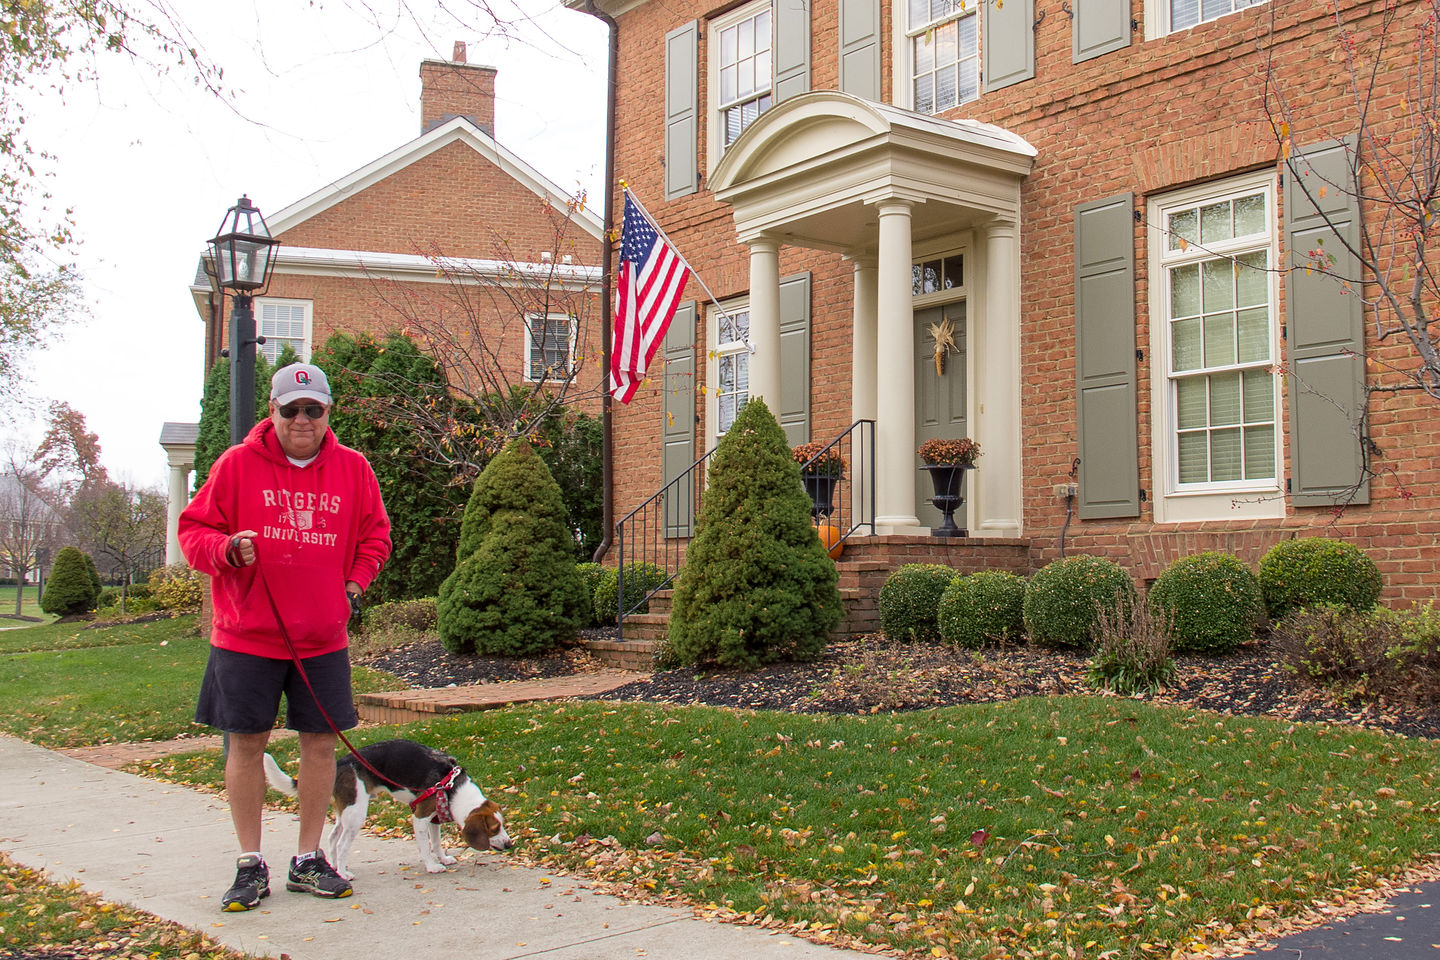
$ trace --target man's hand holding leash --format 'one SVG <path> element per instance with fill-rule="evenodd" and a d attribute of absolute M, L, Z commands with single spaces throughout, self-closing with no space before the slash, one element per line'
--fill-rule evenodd
<path fill-rule="evenodd" d="M 233 567 L 247 567 L 253 565 L 256 559 L 255 538 L 259 535 L 255 530 L 243 530 L 231 536 L 229 542 L 226 553 L 226 559 Z"/>

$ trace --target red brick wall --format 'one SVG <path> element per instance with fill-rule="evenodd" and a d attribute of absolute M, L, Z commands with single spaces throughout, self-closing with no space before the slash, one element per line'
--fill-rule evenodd
<path fill-rule="evenodd" d="M 420 67 L 422 109 L 421 132 L 425 132 L 442 123 L 447 117 L 464 116 L 473 118 L 479 126 L 492 136 L 496 133 L 494 126 L 494 110 L 496 70 L 492 67 L 442 61 L 423 61 Z"/>
<path fill-rule="evenodd" d="M 1349 133 L 1354 119 L 1336 40 L 1325 8 L 1273 1 L 1167 37 L 1144 41 L 1143 3 L 1131 4 L 1138 24 L 1130 47 L 1077 65 L 1072 60 L 1071 20 L 1058 0 L 1037 0 L 1036 79 L 990 93 L 950 114 L 996 123 L 1024 137 L 1039 150 L 1034 171 L 1022 186 L 1021 250 L 1022 398 L 1024 522 L 1034 568 L 1059 556 L 1062 527 L 1067 551 L 1107 554 L 1146 579 L 1182 553 L 1219 548 L 1253 561 L 1278 538 L 1316 534 L 1352 539 L 1380 563 L 1391 601 L 1430 598 L 1440 584 L 1440 520 L 1440 444 L 1432 427 L 1436 403 L 1407 394 L 1377 395 L 1370 420 L 1384 474 L 1371 482 L 1371 505 L 1350 507 L 1337 517 L 1330 509 L 1288 507 L 1284 519 L 1156 526 L 1151 501 L 1133 522 L 1071 521 L 1051 486 L 1068 479 L 1076 449 L 1075 406 L 1073 208 L 1080 203 L 1132 191 L 1143 215 L 1146 196 L 1251 170 L 1280 168 L 1280 150 L 1266 118 L 1263 73 L 1272 64 L 1289 101 L 1295 142 L 1303 146 Z M 720 298 L 746 291 L 749 254 L 735 242 L 730 213 L 704 190 L 670 203 L 663 200 L 663 39 L 667 31 L 700 16 L 699 77 L 707 76 L 708 30 L 701 7 L 649 2 L 620 16 L 616 167 Z M 831 438 L 850 420 L 851 270 L 839 257 L 784 247 L 780 273 L 813 270 L 812 437 Z M 620 516 L 659 486 L 659 369 L 627 408 L 615 407 L 616 515 Z M 833 88 L 837 75 L 836 5 L 816 4 L 812 28 L 812 89 Z M 1149 359 L 1139 363 L 1138 409 L 1141 485 L 1153 498 Z M 1136 229 L 1136 345 L 1149 356 L 1147 248 L 1149 224 Z M 1374 114 L 1384 123 L 1405 116 L 1399 71 Z M 1375 341 L 1372 329 L 1366 352 L 1383 362 L 1404 362 L 1407 347 Z M 1379 13 L 1357 3 L 1344 14 L 1362 33 L 1377 29 Z M 1403 8 L 1396 36 L 1411 37 L 1424 11 L 1415 3 Z M 892 97 L 889 3 L 883 27 L 885 94 Z M 707 157 L 705 87 L 702 78 L 699 157 Z M 705 371 L 703 309 L 696 370 Z M 1409 56 L 1411 43 L 1393 43 L 1397 58 Z"/>

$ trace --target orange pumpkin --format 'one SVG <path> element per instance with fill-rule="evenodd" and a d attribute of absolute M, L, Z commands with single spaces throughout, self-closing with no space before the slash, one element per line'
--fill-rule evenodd
<path fill-rule="evenodd" d="M 817 533 L 821 541 L 827 549 L 829 557 L 833 560 L 838 560 L 842 554 L 844 549 L 841 532 L 838 526 L 832 522 L 828 521 L 817 527 Z"/>

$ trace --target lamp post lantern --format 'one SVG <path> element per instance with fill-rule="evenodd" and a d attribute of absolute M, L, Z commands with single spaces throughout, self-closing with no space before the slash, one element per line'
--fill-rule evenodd
<path fill-rule="evenodd" d="M 230 291 L 233 296 L 228 352 L 231 363 L 230 394 L 230 439 L 232 444 L 240 443 L 253 425 L 255 404 L 254 385 L 255 346 L 265 341 L 256 335 L 251 296 L 267 286 L 279 241 L 272 237 L 259 210 L 246 196 L 242 196 L 227 212 L 215 237 L 209 241 L 214 280 L 221 289 Z"/>

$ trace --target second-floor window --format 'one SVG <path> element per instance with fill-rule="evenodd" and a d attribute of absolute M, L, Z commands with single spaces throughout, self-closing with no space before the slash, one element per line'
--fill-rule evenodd
<path fill-rule="evenodd" d="M 979 94 L 978 0 L 908 0 L 907 38 L 913 110 L 923 113 L 940 113 L 977 98 Z"/>
<path fill-rule="evenodd" d="M 571 370 L 573 337 L 571 318 L 564 314 L 551 314 L 546 316 L 533 315 L 527 318 L 528 335 L 526 342 L 526 378 L 531 381 L 562 380 L 570 376 Z"/>
<path fill-rule="evenodd" d="M 773 104 L 772 14 L 769 0 L 748 5 L 716 23 L 711 32 L 715 39 L 715 75 L 717 91 L 718 125 L 717 135 L 722 150 L 734 142 L 743 130 Z"/>
<path fill-rule="evenodd" d="M 256 348 L 273 366 L 284 347 L 289 345 L 301 361 L 308 361 L 310 354 L 312 301 L 268 299 L 256 300 L 257 333 L 265 338 L 265 342 Z"/>

